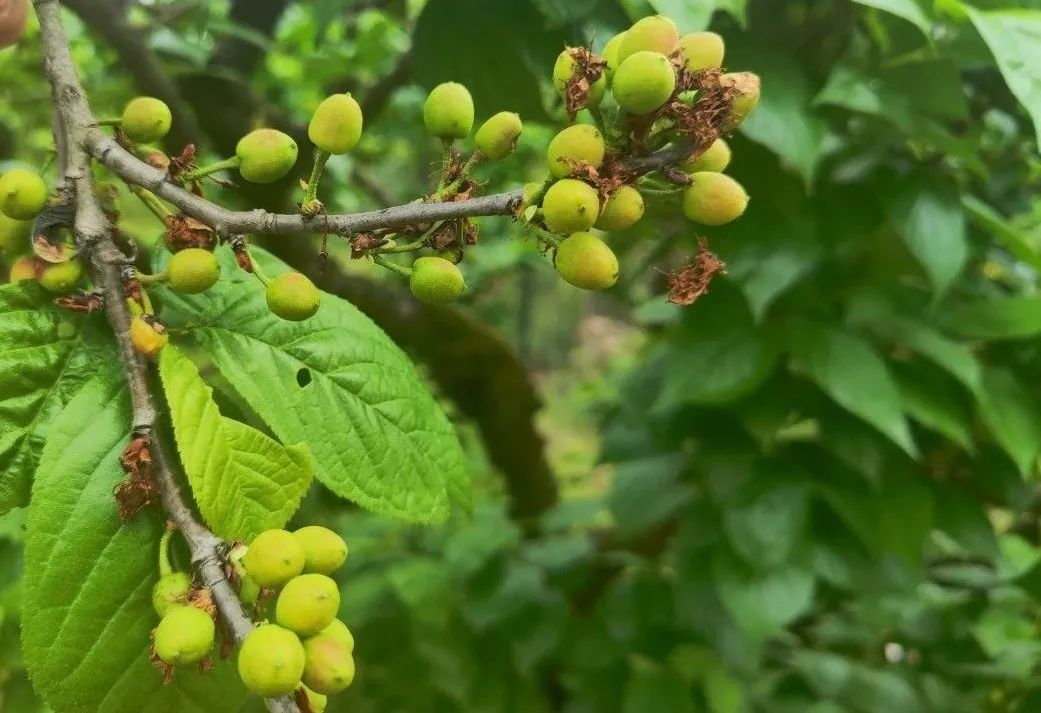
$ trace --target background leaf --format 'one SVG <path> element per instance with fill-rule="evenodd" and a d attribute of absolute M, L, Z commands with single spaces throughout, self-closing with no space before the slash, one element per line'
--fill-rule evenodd
<path fill-rule="evenodd" d="M 901 190 L 891 207 L 894 224 L 911 251 L 925 269 L 938 296 L 945 292 L 964 266 L 968 258 L 968 246 L 965 220 L 957 187 L 952 182 L 934 178 L 921 178 L 912 182 Z"/>

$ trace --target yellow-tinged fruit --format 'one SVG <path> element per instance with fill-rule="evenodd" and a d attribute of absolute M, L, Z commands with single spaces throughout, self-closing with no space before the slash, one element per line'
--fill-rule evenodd
<path fill-rule="evenodd" d="M 162 618 L 154 633 L 154 649 L 159 658 L 166 663 L 175 666 L 184 666 L 199 663 L 208 655 L 213 647 L 215 635 L 215 628 L 213 620 L 205 611 L 195 607 L 182 605 L 172 607 Z"/>
<path fill-rule="evenodd" d="M 172 115 L 168 106 L 161 100 L 151 97 L 135 97 L 125 106 L 121 119 L 121 127 L 124 133 L 130 140 L 139 143 L 147 143 L 156 141 L 166 136 L 172 126 Z"/>
<path fill-rule="evenodd" d="M 621 108 L 633 114 L 640 115 L 651 113 L 659 108 L 667 101 L 674 91 L 676 79 L 674 67 L 664 55 L 656 52 L 640 51 L 629 56 L 621 64 L 613 77 L 612 92 L 617 102 Z"/>
<path fill-rule="evenodd" d="M 607 63 L 607 68 L 605 75 L 609 84 L 612 81 L 614 73 L 617 68 L 619 63 L 618 54 L 619 48 L 624 38 L 626 33 L 623 31 L 609 40 L 601 52 L 601 56 Z"/>
<path fill-rule="evenodd" d="M 644 200 L 638 190 L 628 185 L 622 185 L 608 197 L 594 226 L 599 229 L 607 231 L 623 230 L 633 225 L 642 218 L 644 211 Z"/>
<path fill-rule="evenodd" d="M 261 184 L 272 183 L 286 176 L 296 163 L 298 155 L 298 145 L 289 135 L 277 130 L 265 128 L 255 130 L 240 139 L 236 147 L 236 155 L 239 161 L 238 169 L 242 177 L 248 181 Z"/>
<path fill-rule="evenodd" d="M 187 599 L 192 587 L 191 579 L 185 573 L 173 572 L 159 578 L 152 590 L 152 603 L 157 614 L 162 617 L 176 605 L 183 605 L 187 603 Z"/>
<path fill-rule="evenodd" d="M 293 632 L 273 624 L 262 624 L 248 634 L 238 653 L 238 670 L 241 680 L 250 691 L 264 697 L 275 697 L 291 693 L 299 686 L 305 665 L 305 654 L 303 645 Z"/>
<path fill-rule="evenodd" d="M 731 222 L 743 214 L 748 202 L 748 195 L 739 183 L 725 174 L 712 172 L 697 172 L 692 175 L 693 182 L 683 191 L 682 204 L 684 214 L 691 220 L 704 225 L 717 226 Z"/>
<path fill-rule="evenodd" d="M 759 76 L 751 72 L 725 73 L 720 79 L 721 85 L 732 89 L 733 95 L 730 115 L 727 120 L 726 129 L 731 129 L 739 125 L 758 105 L 760 95 L 761 81 Z"/>
<path fill-rule="evenodd" d="M 12 262 L 9 274 L 9 278 L 10 282 L 17 282 L 25 280 L 36 280 L 36 260 L 31 256 L 20 256 Z"/>
<path fill-rule="evenodd" d="M 212 252 L 199 248 L 187 248 L 174 254 L 169 262 L 167 269 L 169 283 L 172 289 L 181 293 L 194 294 L 202 292 L 213 286 L 220 277 L 220 266 L 216 257 Z"/>
<path fill-rule="evenodd" d="M 301 321 L 313 316 L 320 306 L 320 292 L 310 279 L 298 272 L 287 272 L 273 279 L 266 288 L 266 299 L 269 309 L 280 318 L 291 321 Z"/>
<path fill-rule="evenodd" d="M 297 530 L 292 533 L 303 549 L 305 557 L 304 573 L 315 573 L 329 575 L 336 571 L 346 560 L 348 553 L 347 543 L 338 534 L 327 528 L 319 526 L 307 526 Z"/>
<path fill-rule="evenodd" d="M 703 154 L 696 160 L 688 160 L 681 163 L 680 167 L 684 172 L 691 173 L 703 171 L 720 173 L 726 169 L 731 159 L 731 149 L 724 139 L 720 138 L 715 140 Z"/>
<path fill-rule="evenodd" d="M 617 258 L 611 249 L 599 237 L 587 232 L 576 232 L 560 243 L 556 250 L 554 265 L 559 274 L 569 283 L 580 288 L 590 290 L 602 290 L 613 286 L 617 280 L 619 269 Z"/>
<path fill-rule="evenodd" d="M 481 125 L 475 134 L 475 144 L 478 150 L 486 157 L 495 160 L 503 158 L 514 151 L 523 127 L 519 114 L 503 111 L 492 116 Z"/>
<path fill-rule="evenodd" d="M 722 64 L 725 51 L 725 45 L 722 37 L 714 32 L 706 31 L 689 34 L 680 39 L 679 46 L 687 69 L 691 71 L 697 71 L 710 68 L 719 68 Z"/>
<path fill-rule="evenodd" d="M 301 686 L 306 696 L 311 713 L 324 713 L 326 709 L 328 702 L 327 696 L 316 692 L 306 686 Z"/>
<path fill-rule="evenodd" d="M 335 619 L 340 603 L 339 591 L 335 581 L 323 574 L 301 574 L 288 582 L 278 596 L 275 613 L 277 623 L 303 637 L 314 635 L 326 627 Z"/>
<path fill-rule="evenodd" d="M 323 100 L 314 112 L 308 127 L 308 136 L 317 148 L 330 154 L 337 155 L 347 153 L 357 144 L 361 137 L 363 126 L 363 114 L 360 106 L 350 93 L 332 95 Z"/>
<path fill-rule="evenodd" d="M 424 122 L 428 132 L 434 136 L 446 140 L 463 138 L 470 134 L 474 119 L 474 107 L 472 97 L 465 86 L 454 82 L 446 82 L 435 87 L 428 96 L 424 105 Z"/>
<path fill-rule="evenodd" d="M 417 259 L 413 264 L 410 279 L 410 289 L 414 296 L 421 301 L 430 304 L 444 304 L 455 300 L 465 291 L 465 283 L 462 274 L 457 266 L 450 261 L 440 257 L 432 256 L 425 256 Z"/>
<path fill-rule="evenodd" d="M 621 62 L 637 52 L 644 51 L 652 51 L 666 56 L 670 54 L 677 48 L 680 38 L 678 30 L 674 22 L 668 17 L 657 15 L 643 18 L 634 23 L 626 32 L 618 47 L 617 61 Z"/>
<path fill-rule="evenodd" d="M 306 558 L 298 539 L 287 531 L 279 529 L 270 529 L 261 533 L 253 540 L 241 562 L 246 571 L 261 587 L 272 588 L 280 588 L 294 578 L 302 573 Z"/>
<path fill-rule="evenodd" d="M 315 636 L 326 636 L 331 637 L 338 641 L 348 652 L 353 652 L 355 643 L 353 636 L 344 622 L 338 619 L 334 619 L 331 623 Z"/>
<path fill-rule="evenodd" d="M 18 220 L 10 217 L 0 211 L 0 249 L 9 252 L 20 252 L 29 246 L 28 238 L 31 228 L 31 221 Z"/>
<path fill-rule="evenodd" d="M 7 171 L 0 179 L 0 211 L 10 218 L 17 220 L 30 220 L 40 213 L 46 204 L 48 195 L 46 185 L 38 174 L 26 169 L 17 168 Z"/>
<path fill-rule="evenodd" d="M 555 88 L 561 97 L 565 97 L 568 83 L 578 71 L 579 65 L 571 56 L 568 51 L 564 50 L 558 55 L 553 68 L 553 80 Z M 589 87 L 587 106 L 598 106 L 602 100 L 607 84 L 606 72 L 595 81 L 591 83 Z"/>
<path fill-rule="evenodd" d="M 352 654 L 334 637 L 319 635 L 307 639 L 304 643 L 306 663 L 303 675 L 304 684 L 316 691 L 327 695 L 337 693 L 348 687 L 353 681 L 355 674 L 355 666 Z"/>
<path fill-rule="evenodd" d="M 562 177 L 570 175 L 575 164 L 587 163 L 596 169 L 602 165 L 606 148 L 603 137 L 597 128 L 588 124 L 575 124 L 562 130 L 550 141 L 547 151 L 547 160 L 551 174 L 556 177 Z"/>
<path fill-rule="evenodd" d="M 132 345 L 142 356 L 149 358 L 156 356 L 168 342 L 168 334 L 164 332 L 159 332 L 151 323 L 141 316 L 137 316 L 131 320 L 129 334 Z"/>
<path fill-rule="evenodd" d="M 546 191 L 542 203 L 543 215 L 547 226 L 552 232 L 565 234 L 586 230 L 593 226 L 599 216 L 599 196 L 595 188 L 580 180 L 566 178 L 557 181 Z"/>
<path fill-rule="evenodd" d="M 81 279 L 83 275 L 83 267 L 80 261 L 74 259 L 63 263 L 50 264 L 45 267 L 39 277 L 40 284 L 50 292 L 59 293 L 65 293 L 71 290 Z"/>

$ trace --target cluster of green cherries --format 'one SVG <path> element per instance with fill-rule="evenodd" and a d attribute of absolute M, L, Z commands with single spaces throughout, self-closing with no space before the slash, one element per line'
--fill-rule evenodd
<path fill-rule="evenodd" d="M 236 545 L 229 555 L 241 601 L 256 613 L 261 622 L 248 633 L 238 652 L 237 670 L 243 683 L 253 693 L 267 698 L 301 693 L 306 696 L 312 713 L 323 713 L 329 696 L 350 687 L 355 675 L 354 637 L 338 615 L 341 601 L 338 586 L 331 576 L 347 559 L 347 545 L 335 532 L 321 526 L 307 526 L 292 532 L 275 528 L 258 534 L 249 545 Z M 198 665 L 209 657 L 215 642 L 214 620 L 205 607 L 192 605 L 193 583 L 187 574 L 172 570 L 166 550 L 169 530 L 160 548 L 160 578 L 154 586 L 152 600 L 160 621 L 153 634 L 153 654 L 168 668 Z"/>

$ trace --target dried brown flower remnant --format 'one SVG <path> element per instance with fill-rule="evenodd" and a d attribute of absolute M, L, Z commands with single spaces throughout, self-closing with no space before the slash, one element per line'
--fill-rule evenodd
<path fill-rule="evenodd" d="M 151 474 L 152 458 L 150 450 L 151 440 L 149 436 L 140 434 L 133 437 L 121 456 L 121 467 L 128 476 L 115 487 L 114 492 L 121 521 L 127 522 L 138 512 L 145 507 L 159 501 L 156 486 Z"/>
<path fill-rule="evenodd" d="M 700 237 L 697 252 L 683 269 L 669 275 L 669 284 L 668 301 L 674 304 L 686 306 L 691 304 L 707 292 L 711 282 L 718 273 L 725 273 L 725 263 L 709 250 L 707 241 L 704 237 Z"/>
<path fill-rule="evenodd" d="M 188 248 L 201 248 L 207 250 L 213 250 L 216 244 L 216 235 L 213 229 L 204 223 L 190 216 L 179 214 L 168 217 L 167 222 L 166 244 L 173 253 Z"/>

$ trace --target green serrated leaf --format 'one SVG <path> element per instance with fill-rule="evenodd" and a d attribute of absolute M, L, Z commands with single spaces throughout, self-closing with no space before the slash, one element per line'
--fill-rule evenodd
<path fill-rule="evenodd" d="M 198 298 L 163 292 L 167 313 L 197 325 L 191 330 L 232 387 L 284 443 L 307 443 L 316 462 L 315 477 L 333 492 L 376 512 L 414 522 L 442 522 L 448 515 L 451 494 L 461 500 L 467 476 L 462 450 L 451 424 L 419 378 L 411 362 L 372 321 L 347 302 L 331 294 L 322 294 L 322 305 L 315 316 L 303 322 L 287 322 L 273 315 L 266 305 L 264 293 L 255 280 L 228 264 L 222 282 Z M 252 252 L 270 274 L 284 272 L 287 266 L 256 247 Z"/>
<path fill-rule="evenodd" d="M 118 459 L 129 440 L 130 409 L 126 392 L 103 379 L 91 380 L 54 420 L 35 480 L 26 537 L 23 618 L 23 650 L 36 689 L 55 712 L 78 713 L 234 713 L 241 705 L 245 694 L 232 664 L 214 657 L 216 668 L 203 676 L 192 670 L 181 670 L 170 685 L 163 685 L 161 673 L 148 661 L 149 635 L 157 620 L 151 605 L 151 588 L 157 577 L 156 555 L 163 524 L 154 514 L 142 513 L 126 524 L 119 520 L 112 488 L 123 478 Z"/>
<path fill-rule="evenodd" d="M 159 369 L 170 411 L 180 457 L 196 502 L 205 521 L 216 534 L 226 540 L 248 541 L 264 530 L 283 527 L 297 509 L 310 484 L 314 466 L 308 447 L 302 443 L 284 447 L 263 433 L 245 424 L 222 416 L 212 397 L 212 390 L 202 379 L 195 365 L 173 345 L 168 345 L 161 354 Z"/>
<path fill-rule="evenodd" d="M 57 309 L 44 291 L 37 284 L 22 282 L 0 286 L 0 395 L 0 513 L 27 504 L 34 472 L 54 417 L 87 380 L 101 373 L 117 384 L 123 379 L 113 366 L 117 363 L 114 341 L 105 339 L 101 328 L 91 323 L 89 317 L 75 316 Z"/>

